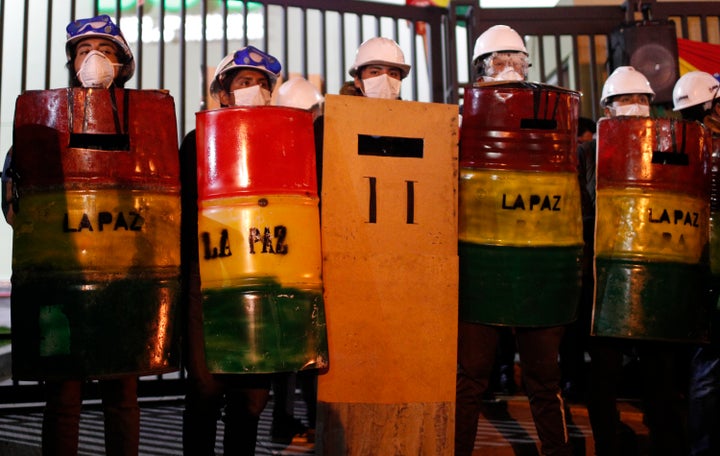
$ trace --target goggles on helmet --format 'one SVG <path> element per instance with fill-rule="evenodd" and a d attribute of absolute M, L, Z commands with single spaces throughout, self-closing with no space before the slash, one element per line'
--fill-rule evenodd
<path fill-rule="evenodd" d="M 119 29 L 112 21 L 108 15 L 101 15 L 96 17 L 76 20 L 69 24 L 66 29 L 67 35 L 67 39 L 69 39 L 87 34 L 98 34 L 109 35 L 118 37 L 122 35 Z"/>
<path fill-rule="evenodd" d="M 235 52 L 232 61 L 227 63 L 224 68 L 220 69 L 221 72 L 230 67 L 240 66 L 247 67 L 257 67 L 277 75 L 282 69 L 281 65 L 276 58 L 252 46 L 248 46 Z"/>

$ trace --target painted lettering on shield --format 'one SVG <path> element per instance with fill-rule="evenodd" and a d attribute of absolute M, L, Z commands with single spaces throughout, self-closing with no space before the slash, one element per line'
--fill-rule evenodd
<path fill-rule="evenodd" d="M 420 138 L 367 135 L 358 134 L 358 156 L 373 156 L 418 159 L 423 158 L 424 140 Z M 378 222 L 377 206 L 378 198 L 387 197 L 397 197 L 393 195 L 378 194 L 379 184 L 377 176 L 365 176 L 368 183 L 368 215 L 367 222 L 374 224 Z M 406 224 L 415 224 L 415 188 L 417 181 L 411 180 L 405 180 Z"/>

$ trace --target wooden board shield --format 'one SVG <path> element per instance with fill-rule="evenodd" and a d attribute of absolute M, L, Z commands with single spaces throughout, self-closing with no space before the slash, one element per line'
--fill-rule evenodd
<path fill-rule="evenodd" d="M 326 97 L 322 197 L 323 271 L 330 364 L 329 372 L 319 377 L 317 454 L 453 454 L 457 321 L 458 258 L 457 251 L 458 107 L 449 105 L 330 95 Z"/>

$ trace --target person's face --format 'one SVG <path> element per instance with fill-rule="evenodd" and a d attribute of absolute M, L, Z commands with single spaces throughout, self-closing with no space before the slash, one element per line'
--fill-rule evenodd
<path fill-rule="evenodd" d="M 647 94 L 622 94 L 624 95 L 619 95 L 613 98 L 611 102 L 604 110 L 606 117 L 611 117 L 615 115 L 615 109 L 619 107 L 629 105 L 636 104 L 640 105 L 649 106 L 650 104 L 650 100 Z"/>
<path fill-rule="evenodd" d="M 501 74 L 508 66 L 519 74 L 523 75 L 527 73 L 527 69 L 528 65 L 527 58 L 523 53 L 517 52 L 498 52 L 492 59 L 491 63 L 493 74 Z"/>
<path fill-rule="evenodd" d="M 243 68 L 236 73 L 230 82 L 228 89 L 228 91 L 223 90 L 219 92 L 220 103 L 227 106 L 234 106 L 235 102 L 233 91 L 240 89 L 258 85 L 269 91 L 271 90 L 268 78 L 263 72 L 256 70 Z"/>
<path fill-rule="evenodd" d="M 109 39 L 98 37 L 90 37 L 79 42 L 76 47 L 75 58 L 73 64 L 75 72 L 78 72 L 83 62 L 89 53 L 94 50 L 98 51 L 104 54 L 111 62 L 115 64 L 119 63 L 119 58 L 117 46 Z M 120 67 L 121 66 L 115 66 L 115 77 Z"/>
<path fill-rule="evenodd" d="M 356 73 L 354 80 L 355 82 L 355 87 L 361 90 L 364 90 L 362 83 L 363 80 L 379 76 L 385 74 L 389 77 L 398 80 L 402 80 L 402 72 L 399 68 L 386 65 L 374 64 L 363 67 L 360 72 Z"/>

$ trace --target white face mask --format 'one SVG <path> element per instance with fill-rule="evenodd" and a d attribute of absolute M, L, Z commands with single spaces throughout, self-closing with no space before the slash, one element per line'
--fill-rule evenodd
<path fill-rule="evenodd" d="M 234 106 L 264 106 L 269 104 L 271 99 L 271 92 L 259 85 L 254 85 L 254 86 L 233 90 L 234 102 Z"/>
<path fill-rule="evenodd" d="M 110 61 L 105 54 L 97 50 L 93 50 L 88 53 L 77 72 L 77 76 L 83 87 L 95 87 L 108 88 L 113 82 L 115 78 L 115 66 L 122 66 L 122 64 L 115 64 Z"/>
<path fill-rule="evenodd" d="M 362 80 L 364 89 L 363 92 L 365 96 L 370 98 L 391 99 L 398 99 L 399 97 L 401 85 L 401 80 L 389 77 L 386 73 L 378 76 Z"/>
<path fill-rule="evenodd" d="M 650 108 L 648 105 L 640 104 L 627 104 L 629 105 L 613 106 L 611 107 L 611 111 L 614 116 L 633 116 L 650 117 Z"/>
<path fill-rule="evenodd" d="M 521 81 L 525 80 L 525 77 L 516 71 L 511 67 L 507 67 L 498 74 L 499 75 L 493 76 L 484 76 L 483 79 L 485 81 Z"/>

